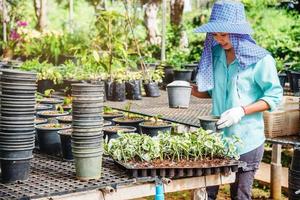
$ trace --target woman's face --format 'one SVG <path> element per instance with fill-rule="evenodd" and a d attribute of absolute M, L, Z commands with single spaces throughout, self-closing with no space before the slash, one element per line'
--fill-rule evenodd
<path fill-rule="evenodd" d="M 215 41 L 219 43 L 223 49 L 228 50 L 232 48 L 232 45 L 230 40 L 229 35 L 228 33 L 224 33 L 220 32 L 222 33 L 212 33 Z"/>

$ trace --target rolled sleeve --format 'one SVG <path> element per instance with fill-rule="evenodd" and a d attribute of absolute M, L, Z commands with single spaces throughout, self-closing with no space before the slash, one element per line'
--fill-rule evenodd
<path fill-rule="evenodd" d="M 283 90 L 280 83 L 277 72 L 276 68 L 276 64 L 275 61 L 271 55 L 267 55 L 261 60 L 257 63 L 255 67 L 254 76 L 255 80 L 263 92 L 263 96 L 260 99 L 264 101 L 269 105 L 270 109 L 269 111 L 272 111 L 276 109 L 276 108 L 280 103 L 282 99 L 283 94 Z"/>

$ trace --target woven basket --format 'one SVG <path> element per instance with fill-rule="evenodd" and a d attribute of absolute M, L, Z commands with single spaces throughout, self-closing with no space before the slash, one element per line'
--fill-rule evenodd
<path fill-rule="evenodd" d="M 285 126 L 285 111 L 282 110 L 278 110 L 276 111 L 271 112 L 267 111 L 263 112 L 264 121 L 265 131 L 265 136 L 269 138 L 272 138 L 286 135 Z"/>

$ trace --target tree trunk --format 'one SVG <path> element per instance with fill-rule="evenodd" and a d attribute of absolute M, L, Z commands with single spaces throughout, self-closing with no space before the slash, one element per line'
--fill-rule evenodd
<path fill-rule="evenodd" d="M 147 38 L 150 43 L 151 44 L 155 44 L 157 45 L 161 43 L 161 38 L 159 35 L 159 33 L 157 23 L 157 16 L 159 8 L 159 2 L 155 0 L 150 0 L 146 5 L 145 9 L 144 20 L 145 25 L 147 29 Z"/>
<path fill-rule="evenodd" d="M 184 0 L 171 0 L 170 3 L 171 11 L 170 15 L 171 23 L 172 25 L 179 26 L 181 25 L 183 12 L 184 6 Z"/>
<path fill-rule="evenodd" d="M 37 26 L 36 25 L 37 30 L 41 31 L 41 32 L 46 28 L 47 24 L 47 0 L 34 0 L 34 4 L 36 16 L 38 21 Z"/>

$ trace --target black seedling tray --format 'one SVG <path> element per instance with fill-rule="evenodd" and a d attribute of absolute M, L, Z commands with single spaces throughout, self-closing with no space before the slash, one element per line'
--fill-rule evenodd
<path fill-rule="evenodd" d="M 218 174 L 227 174 L 231 172 L 237 172 L 239 168 L 245 167 L 246 163 L 242 161 L 232 160 L 228 160 L 228 163 L 221 165 L 214 165 L 212 168 L 211 166 L 207 167 L 189 167 L 191 166 L 183 167 L 161 167 L 157 168 L 153 167 L 146 168 L 148 167 L 138 167 L 134 166 L 129 163 L 125 163 L 118 161 L 115 160 L 115 163 L 126 169 L 128 175 L 134 178 L 149 177 L 158 177 L 175 178 L 179 178 L 197 176 L 204 176 Z"/>

